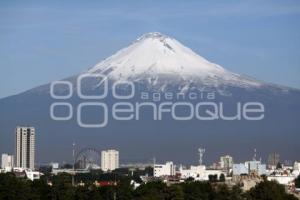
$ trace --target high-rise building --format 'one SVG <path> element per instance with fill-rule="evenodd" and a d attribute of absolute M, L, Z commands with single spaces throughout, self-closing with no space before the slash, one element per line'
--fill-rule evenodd
<path fill-rule="evenodd" d="M 112 150 L 106 150 L 101 152 L 101 169 L 104 171 L 111 171 L 117 168 L 119 168 L 119 152 L 111 149 Z"/>
<path fill-rule="evenodd" d="M 276 153 L 273 153 L 269 155 L 268 158 L 268 168 L 275 168 L 280 161 L 280 155 Z"/>
<path fill-rule="evenodd" d="M 233 166 L 233 158 L 231 156 L 227 155 L 225 156 L 220 157 L 220 167 L 228 172 L 229 172 L 229 171 Z"/>
<path fill-rule="evenodd" d="M 15 153 L 16 159 L 16 167 L 34 169 L 35 159 L 35 128 L 33 127 L 17 127 L 16 130 L 15 146 L 16 150 L 16 155 Z"/>
<path fill-rule="evenodd" d="M 14 165 L 14 156 L 12 155 L 6 154 L 2 154 L 1 164 L 1 168 L 7 171 L 11 171 L 13 169 Z"/>

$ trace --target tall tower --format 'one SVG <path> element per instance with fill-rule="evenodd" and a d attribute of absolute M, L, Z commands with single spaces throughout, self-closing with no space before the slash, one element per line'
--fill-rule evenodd
<path fill-rule="evenodd" d="M 205 152 L 205 149 L 204 148 L 200 148 L 198 149 L 199 155 L 199 165 L 202 165 L 203 161 L 203 156 Z"/>
<path fill-rule="evenodd" d="M 271 153 L 268 157 L 268 166 L 269 168 L 276 167 L 277 165 L 280 161 L 280 155 L 276 153 Z"/>
<path fill-rule="evenodd" d="M 33 127 L 17 127 L 16 130 L 15 146 L 16 158 L 16 167 L 26 168 L 34 170 L 35 158 L 35 128 Z"/>
<path fill-rule="evenodd" d="M 256 161 L 257 152 L 256 147 L 254 150 L 253 161 Z"/>
<path fill-rule="evenodd" d="M 115 168 L 119 168 L 119 152 L 115 150 L 111 149 L 110 150 L 102 151 L 101 154 L 101 169 L 104 171 L 111 171 L 117 169 Z"/>

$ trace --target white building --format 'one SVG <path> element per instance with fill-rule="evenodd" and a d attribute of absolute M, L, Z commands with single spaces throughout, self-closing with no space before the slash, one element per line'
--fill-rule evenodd
<path fill-rule="evenodd" d="M 294 163 L 293 170 L 299 171 L 300 173 L 300 162 L 295 161 Z"/>
<path fill-rule="evenodd" d="M 50 163 L 50 165 L 52 168 L 53 169 L 58 169 L 59 167 L 59 163 L 55 162 L 51 162 L 53 163 Z"/>
<path fill-rule="evenodd" d="M 16 150 L 16 166 L 19 167 L 29 169 L 34 169 L 35 159 L 35 131 L 34 127 L 17 127 L 16 130 L 15 146 Z"/>
<path fill-rule="evenodd" d="M 180 165 L 179 172 L 180 174 L 182 179 L 186 179 L 190 177 L 195 179 L 196 180 L 202 180 L 204 179 L 206 167 L 204 165 L 201 165 L 197 166 L 191 166 L 190 169 L 183 169 L 182 165 L 181 167 Z"/>
<path fill-rule="evenodd" d="M 270 181 L 277 181 L 279 184 L 288 185 L 292 184 L 296 177 L 295 176 L 281 175 L 276 175 L 274 176 L 269 176 L 266 178 Z"/>
<path fill-rule="evenodd" d="M 255 172 L 259 175 L 265 175 L 267 174 L 266 169 L 266 164 L 261 164 L 261 162 L 259 161 L 255 161 L 255 160 L 253 161 L 249 161 L 245 162 L 245 164 L 248 169 L 248 173 Z"/>
<path fill-rule="evenodd" d="M 12 155 L 6 154 L 2 154 L 1 164 L 1 168 L 6 172 L 12 171 L 12 170 L 14 166 L 14 156 Z"/>
<path fill-rule="evenodd" d="M 256 160 L 252 161 L 247 161 L 243 164 L 244 163 L 237 164 L 233 164 L 233 175 L 239 175 L 244 174 L 257 173 L 257 175 L 266 175 L 267 173 L 266 169 L 266 165 L 261 163 L 260 161 L 255 161 Z"/>
<path fill-rule="evenodd" d="M 207 180 L 205 181 L 209 180 L 209 176 L 212 175 L 216 175 L 219 180 L 222 173 L 223 174 L 225 175 L 224 172 L 223 172 L 220 170 L 205 170 L 204 180 Z"/>
<path fill-rule="evenodd" d="M 77 174 L 83 174 L 88 173 L 91 171 L 88 169 L 74 169 L 76 170 L 71 169 L 59 168 L 56 169 L 54 168 L 53 167 L 51 173 L 55 175 L 57 175 L 61 173 L 67 173 L 72 175 Z"/>
<path fill-rule="evenodd" d="M 226 156 L 221 156 L 220 159 L 220 165 L 221 169 L 223 169 L 227 171 L 228 173 L 231 168 L 232 170 L 233 165 L 233 157 L 232 157 L 228 155 L 224 155 Z"/>
<path fill-rule="evenodd" d="M 115 168 L 119 168 L 119 152 L 111 149 L 112 150 L 106 150 L 101 152 L 101 169 L 104 171 L 111 171 L 117 169 Z"/>
<path fill-rule="evenodd" d="M 43 174 L 37 171 L 33 171 L 29 169 L 27 169 L 25 170 L 26 176 L 26 177 L 32 181 L 39 179 L 40 179 L 40 176 L 43 175 Z"/>
<path fill-rule="evenodd" d="M 203 165 L 200 165 L 196 166 L 190 166 L 190 168 L 188 169 L 183 169 L 182 166 L 179 168 L 179 172 L 181 176 L 182 179 L 186 179 L 190 177 L 197 181 L 205 181 L 209 180 L 209 176 L 212 175 L 217 175 L 217 178 L 220 178 L 220 176 L 223 172 L 220 170 L 207 170 L 205 166 Z"/>
<path fill-rule="evenodd" d="M 300 162 L 299 161 L 295 161 L 294 163 L 293 170 L 292 174 L 296 177 L 300 175 Z"/>
<path fill-rule="evenodd" d="M 154 164 L 153 174 L 155 176 L 153 177 L 169 176 L 174 176 L 176 173 L 175 168 L 175 164 L 174 166 L 173 162 L 169 161 L 170 162 L 166 162 L 166 164 Z"/>
<path fill-rule="evenodd" d="M 233 175 L 235 175 L 248 174 L 248 170 L 245 164 L 243 163 L 239 163 L 241 164 L 233 164 Z"/>

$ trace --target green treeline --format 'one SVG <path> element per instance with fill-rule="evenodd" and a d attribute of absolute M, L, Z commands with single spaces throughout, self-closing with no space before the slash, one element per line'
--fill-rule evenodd
<path fill-rule="evenodd" d="M 284 187 L 275 182 L 265 180 L 258 184 L 248 192 L 243 192 L 238 185 L 230 188 L 224 183 L 199 182 L 189 181 L 182 183 L 168 186 L 164 183 L 157 181 L 143 184 L 135 190 L 131 184 L 132 177 L 126 176 L 122 176 L 110 175 L 105 178 L 117 181 L 117 186 L 108 186 L 96 187 L 92 181 L 86 181 L 87 183 L 83 186 L 72 187 L 72 177 L 67 174 L 60 174 L 56 176 L 51 176 L 51 180 L 47 177 L 43 177 L 39 180 L 31 181 L 24 178 L 16 178 L 14 174 L 10 173 L 0 174 L 0 199 L 3 200 L 59 200 L 110 200 L 168 200 L 240 200 L 254 200 L 258 199 L 263 200 L 289 200 L 298 199 L 291 195 L 286 193 Z M 53 184 L 49 185 L 49 181 Z"/>

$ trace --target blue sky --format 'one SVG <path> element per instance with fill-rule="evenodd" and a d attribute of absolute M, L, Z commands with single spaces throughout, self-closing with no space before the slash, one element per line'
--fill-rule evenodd
<path fill-rule="evenodd" d="M 300 1 L 291 1 L 287 0 L 277 1 L 257 0 L 233 1 L 229 0 L 223 1 L 132 1 L 11 1 L 0 1 L 0 66 L 1 70 L 0 89 L 0 98 L 11 95 L 54 80 L 61 79 L 80 72 L 92 66 L 121 48 L 127 45 L 144 33 L 156 31 L 172 36 L 207 59 L 235 72 L 248 75 L 257 79 L 293 87 L 300 88 Z"/>

